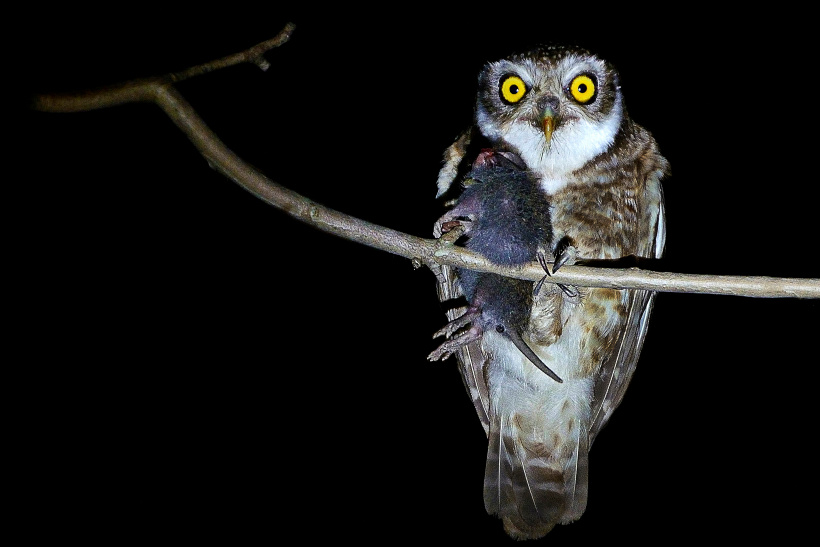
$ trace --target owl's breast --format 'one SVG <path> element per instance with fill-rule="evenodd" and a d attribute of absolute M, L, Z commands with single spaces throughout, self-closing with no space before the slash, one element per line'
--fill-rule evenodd
<path fill-rule="evenodd" d="M 648 236 L 648 207 L 635 182 L 617 178 L 609 183 L 569 184 L 549 197 L 552 207 L 552 217 L 555 242 L 568 236 L 576 249 L 578 258 L 597 259 L 615 259 L 630 255 L 641 255 L 642 241 Z"/>

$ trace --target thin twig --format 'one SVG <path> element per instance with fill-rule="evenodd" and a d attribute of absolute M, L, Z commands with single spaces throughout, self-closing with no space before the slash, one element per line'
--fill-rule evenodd
<path fill-rule="evenodd" d="M 48 112 L 80 112 L 132 102 L 154 102 L 170 117 L 214 168 L 259 198 L 297 219 L 330 233 L 434 267 L 441 265 L 460 267 L 536 281 L 543 277 L 543 268 L 536 262 L 520 268 L 507 268 L 494 265 L 481 256 L 446 241 L 420 238 L 361 220 L 320 205 L 272 181 L 234 154 L 207 126 L 192 107 L 172 85 L 176 82 L 221 68 L 245 62 L 255 63 L 264 70 L 269 66 L 263 57 L 264 53 L 287 42 L 295 28 L 289 23 L 277 36 L 239 53 L 166 76 L 132 81 L 116 86 L 74 95 L 58 95 L 46 94 L 35 97 L 32 104 L 35 109 Z M 820 279 L 809 279 L 683 274 L 647 271 L 635 268 L 619 269 L 567 265 L 546 280 L 550 282 L 589 287 L 603 287 L 620 289 L 633 288 L 667 292 L 678 292 L 780 298 L 820 298 Z"/>
<path fill-rule="evenodd" d="M 289 40 L 295 27 L 293 23 L 288 23 L 278 35 L 273 38 L 260 43 L 242 52 L 227 56 L 217 60 L 190 68 L 180 72 L 172 74 L 169 77 L 174 81 L 180 81 L 226 67 L 246 62 L 250 62 L 255 64 L 264 71 L 268 69 L 270 65 L 264 57 L 264 53 L 285 43 Z"/>

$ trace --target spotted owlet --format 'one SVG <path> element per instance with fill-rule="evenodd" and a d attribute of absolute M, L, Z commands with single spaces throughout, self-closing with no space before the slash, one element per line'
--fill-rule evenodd
<path fill-rule="evenodd" d="M 593 441 L 620 402 L 634 372 L 644 340 L 655 293 L 645 291 L 561 286 L 549 283 L 509 286 L 489 281 L 476 290 L 475 276 L 444 267 L 437 279 L 442 301 L 467 296 L 470 306 L 448 311 L 451 323 L 439 333 L 450 337 L 430 358 L 439 359 L 455 353 L 468 391 L 489 439 L 484 485 L 485 510 L 501 518 L 508 534 L 520 540 L 545 536 L 557 523 L 567 524 L 580 518 L 587 504 L 588 453 Z M 534 193 L 508 190 L 484 193 L 487 199 L 519 200 L 517 208 L 473 206 L 461 199 L 435 226 L 436 237 L 456 223 L 463 223 L 468 248 L 472 237 L 485 237 L 487 223 L 501 226 L 497 243 L 522 237 L 517 263 L 536 261 L 561 263 L 625 258 L 660 258 L 666 238 L 661 180 L 669 166 L 649 132 L 628 118 L 616 68 L 590 52 L 575 48 L 547 46 L 487 64 L 480 73 L 474 124 L 447 150 L 438 181 L 438 196 L 454 194 L 460 185 L 452 185 L 464 158 L 488 170 L 501 169 L 502 185 L 531 184 Z M 512 264 L 500 248 L 482 252 L 493 262 Z M 516 326 L 512 335 L 500 319 L 509 306 Z M 478 140 L 487 147 L 475 158 L 467 156 Z M 534 224 L 544 229 L 521 232 L 520 227 Z M 519 297 L 510 299 L 504 291 L 512 290 Z M 533 200 L 543 200 L 544 207 L 534 206 Z M 517 168 L 527 176 L 511 175 Z"/>

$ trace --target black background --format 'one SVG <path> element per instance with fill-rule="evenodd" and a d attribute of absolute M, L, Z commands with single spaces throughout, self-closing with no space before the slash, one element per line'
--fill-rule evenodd
<path fill-rule="evenodd" d="M 14 471 L 25 484 L 16 506 L 34 520 L 32 535 L 56 531 L 66 537 L 222 538 L 238 544 L 251 535 L 274 541 L 287 533 L 312 540 L 507 541 L 498 520 L 483 511 L 482 485 L 486 440 L 452 361 L 430 364 L 431 334 L 446 321 L 429 270 L 412 268 L 411 261 L 318 232 L 260 201 L 213 170 L 156 106 L 129 105 L 88 113 L 46 114 L 27 111 L 10 163 L 23 169 L 7 180 L 9 301 L 8 339 L 20 352 L 7 363 L 25 375 L 12 385 L 21 401 L 12 418 L 25 436 L 13 445 L 25 464 Z M 482 63 L 546 40 L 580 43 L 618 65 L 630 115 L 655 135 L 674 172 L 664 185 L 669 219 L 665 271 L 820 278 L 816 248 L 816 88 L 810 83 L 817 57 L 799 14 L 715 15 L 685 11 L 598 13 L 592 6 L 474 7 L 457 17 L 402 6 L 305 14 L 235 7 L 215 14 L 51 11 L 20 16 L 25 38 L 13 56 L 22 71 L 9 81 L 19 106 L 31 92 L 69 91 L 178 70 L 241 50 L 276 34 L 289 19 L 298 26 L 290 42 L 268 54 L 269 72 L 244 64 L 184 82 L 177 86 L 225 144 L 272 179 L 326 206 L 417 236 L 429 236 L 441 206 L 433 198 L 443 151 L 470 121 L 476 77 Z M 642 358 L 628 395 L 591 451 L 590 505 L 580 522 L 554 529 L 545 541 L 567 543 L 587 539 L 697 540 L 801 537 L 813 527 L 805 497 L 818 487 L 811 438 L 816 380 L 817 300 L 659 294 Z"/>

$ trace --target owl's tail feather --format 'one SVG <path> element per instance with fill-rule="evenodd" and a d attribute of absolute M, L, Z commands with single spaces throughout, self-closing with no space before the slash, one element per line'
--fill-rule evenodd
<path fill-rule="evenodd" d="M 586 506 L 586 445 L 580 447 L 576 438 L 569 444 L 564 443 L 548 446 L 544 441 L 524 437 L 522 428 L 516 423 L 517 415 L 511 417 L 495 416 L 490 425 L 488 454 L 485 475 L 484 495 L 486 512 L 499 516 L 503 520 L 505 531 L 514 539 L 536 539 L 544 536 L 558 523 L 566 524 L 580 517 Z"/>

